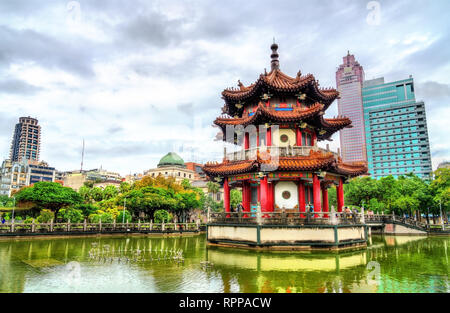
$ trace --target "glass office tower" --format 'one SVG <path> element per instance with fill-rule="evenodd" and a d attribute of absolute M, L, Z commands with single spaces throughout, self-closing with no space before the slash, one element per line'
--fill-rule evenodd
<path fill-rule="evenodd" d="M 428 178 L 432 171 L 429 141 L 426 118 L 425 106 L 424 102 L 416 102 L 413 79 L 410 75 L 410 78 L 385 84 L 384 78 L 364 81 L 362 90 L 366 140 L 369 173 L 376 178 L 392 175 L 396 177 L 410 173 L 414 173 L 421 178 Z"/>

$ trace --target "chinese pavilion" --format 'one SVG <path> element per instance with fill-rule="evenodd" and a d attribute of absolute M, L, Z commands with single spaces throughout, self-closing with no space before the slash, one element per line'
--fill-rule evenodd
<path fill-rule="evenodd" d="M 274 43 L 271 47 L 271 71 L 260 75 L 256 82 L 247 87 L 238 80 L 238 88 L 227 88 L 221 93 L 226 105 L 222 108 L 223 114 L 213 122 L 222 130 L 224 140 L 233 142 L 241 151 L 225 154 L 222 163 L 208 163 L 202 168 L 209 178 L 224 183 L 224 200 L 225 212 L 230 212 L 230 188 L 241 187 L 242 191 L 244 212 L 251 212 L 260 207 L 261 213 L 283 211 L 304 213 L 309 205 L 316 212 L 329 212 L 328 188 L 335 184 L 337 193 L 337 211 L 341 213 L 344 203 L 343 183 L 349 178 L 367 173 L 366 163 L 343 163 L 339 155 L 326 149 L 318 147 L 317 142 L 330 139 L 334 133 L 346 127 L 352 127 L 350 119 L 346 117 L 324 118 L 325 111 L 340 94 L 333 88 L 319 88 L 319 82 L 312 74 L 304 75 L 299 71 L 295 77 L 288 76 L 280 70 L 277 50 L 279 46 Z"/>

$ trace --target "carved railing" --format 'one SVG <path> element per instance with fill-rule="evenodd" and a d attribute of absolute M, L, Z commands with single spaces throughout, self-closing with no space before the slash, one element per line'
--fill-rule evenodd
<path fill-rule="evenodd" d="M 169 232 L 198 231 L 204 229 L 204 225 L 200 224 L 199 222 L 195 223 L 139 223 L 86 223 L 55 223 L 51 222 L 47 223 L 20 223 L 12 222 L 8 223 L 0 224 L 0 234 L 31 234 L 68 233 L 72 234 L 77 233 L 106 233 L 149 232 Z"/>
<path fill-rule="evenodd" d="M 231 161 L 244 160 L 249 160 L 256 159 L 257 151 L 264 152 L 270 152 L 272 157 L 278 157 L 301 156 L 308 156 L 311 150 L 314 151 L 321 151 L 327 153 L 332 152 L 337 158 L 338 154 L 337 153 L 326 149 L 321 148 L 317 146 L 302 146 L 282 147 L 272 146 L 268 147 L 262 146 L 264 147 L 256 147 L 248 149 L 244 149 L 240 151 L 231 152 L 226 154 L 226 159 Z"/>

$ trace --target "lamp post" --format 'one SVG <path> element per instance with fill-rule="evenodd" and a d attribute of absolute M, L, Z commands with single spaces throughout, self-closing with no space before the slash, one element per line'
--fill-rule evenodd
<path fill-rule="evenodd" d="M 123 217 L 123 222 L 122 222 L 124 225 L 125 214 L 126 202 L 126 198 L 124 198 L 124 202 Z"/>
<path fill-rule="evenodd" d="M 15 197 L 13 197 L 13 205 L 12 218 L 12 222 L 14 222 L 14 218 L 15 208 Z"/>
<path fill-rule="evenodd" d="M 441 198 L 439 201 L 440 201 L 440 209 L 441 225 L 443 231 L 445 229 L 444 224 L 442 212 Z"/>

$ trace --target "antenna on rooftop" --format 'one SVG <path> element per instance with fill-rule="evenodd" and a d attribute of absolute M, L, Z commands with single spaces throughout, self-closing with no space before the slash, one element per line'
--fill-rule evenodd
<path fill-rule="evenodd" d="M 80 172 L 84 171 L 83 170 L 84 153 L 85 149 L 85 141 L 83 137 L 82 153 L 81 166 L 81 170 Z"/>

